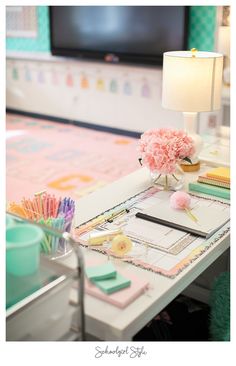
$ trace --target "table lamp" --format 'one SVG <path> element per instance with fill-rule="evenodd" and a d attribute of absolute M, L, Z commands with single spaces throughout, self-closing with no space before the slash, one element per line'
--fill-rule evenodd
<path fill-rule="evenodd" d="M 163 68 L 162 103 L 164 108 L 183 112 L 184 118 L 184 128 L 188 135 L 194 139 L 195 153 L 191 158 L 192 164 L 192 170 L 198 170 L 200 166 L 198 155 L 202 147 L 202 140 L 201 136 L 197 134 L 197 112 L 207 112 L 220 109 L 221 103 L 221 89 L 222 81 L 223 55 L 211 52 L 201 52 L 193 49 L 190 51 L 173 51 L 164 53 Z"/>

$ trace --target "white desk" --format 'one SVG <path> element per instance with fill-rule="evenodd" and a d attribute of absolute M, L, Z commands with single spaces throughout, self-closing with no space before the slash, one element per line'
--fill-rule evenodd
<path fill-rule="evenodd" d="M 86 332 L 100 339 L 110 341 L 118 340 L 127 341 L 131 340 L 134 335 L 158 313 L 190 284 L 229 247 L 229 235 L 225 235 L 216 246 L 215 244 L 174 279 L 170 279 L 162 276 L 120 261 L 114 260 L 117 267 L 129 268 L 140 277 L 148 279 L 151 286 L 147 293 L 141 296 L 123 310 L 88 295 L 85 296 Z M 149 172 L 143 168 L 77 201 L 75 226 L 77 226 L 106 210 L 122 202 L 131 196 L 142 191 L 150 186 Z M 104 258 L 104 255 L 93 251 L 89 249 L 83 248 L 83 252 L 86 260 L 90 258 Z M 73 265 L 74 261 L 72 256 L 65 259 L 64 263 L 68 265 Z M 199 172 L 192 174 L 186 174 L 186 178 L 190 180 L 199 175 Z M 72 289 L 72 298 L 76 292 Z"/>
<path fill-rule="evenodd" d="M 199 156 L 200 160 L 215 166 L 223 166 L 230 167 L 230 139 L 225 137 L 219 137 L 211 136 L 213 137 L 208 136 L 208 137 L 204 139 L 204 146 Z M 222 134 L 226 134 L 230 132 L 230 128 L 225 126 L 221 126 L 221 130 Z"/>

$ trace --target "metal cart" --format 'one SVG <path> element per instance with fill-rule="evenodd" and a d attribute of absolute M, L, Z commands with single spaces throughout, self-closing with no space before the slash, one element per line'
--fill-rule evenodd
<path fill-rule="evenodd" d="M 69 340 L 84 341 L 85 337 L 84 295 L 84 262 L 80 247 L 73 239 L 68 232 L 61 232 L 55 229 L 38 224 L 30 220 L 23 219 L 17 215 L 9 214 L 16 219 L 39 226 L 48 234 L 52 235 L 65 239 L 75 253 L 77 258 L 77 268 L 73 269 L 67 267 L 60 262 L 49 260 L 46 256 L 41 255 L 39 270 L 33 275 L 21 277 L 17 277 L 7 273 L 6 278 L 6 341 L 65 341 Z M 76 279 L 78 282 L 78 306 L 72 306 L 69 302 L 69 295 L 73 284 Z"/>

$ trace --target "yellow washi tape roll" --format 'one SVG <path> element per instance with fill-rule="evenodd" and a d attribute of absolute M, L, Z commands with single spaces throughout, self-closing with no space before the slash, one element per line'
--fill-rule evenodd
<path fill-rule="evenodd" d="M 120 256 L 122 256 L 127 253 L 132 249 L 132 243 L 130 239 L 126 236 L 122 234 L 115 236 L 112 241 L 111 251 L 116 254 Z"/>

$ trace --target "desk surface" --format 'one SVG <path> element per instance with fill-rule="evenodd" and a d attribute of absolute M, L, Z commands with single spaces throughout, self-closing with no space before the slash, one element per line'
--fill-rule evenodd
<path fill-rule="evenodd" d="M 111 341 L 117 340 L 128 341 L 146 324 L 190 284 L 210 265 L 229 247 L 229 235 L 226 235 L 215 245 L 210 248 L 199 258 L 195 261 L 174 279 L 170 279 L 115 259 L 114 262 L 117 268 L 128 268 L 139 277 L 146 278 L 150 284 L 150 289 L 145 293 L 124 309 L 120 309 L 110 304 L 104 302 L 89 295 L 85 295 L 86 332 L 104 340 Z M 142 191 L 150 186 L 150 182 L 149 173 L 145 167 L 135 172 L 77 201 L 75 226 L 77 226 L 94 217 L 104 211 L 122 202 L 131 196 Z M 92 259 L 104 258 L 104 255 L 98 253 L 86 248 L 82 248 L 86 262 Z M 64 263 L 70 266 L 75 266 L 75 258 L 71 256 L 64 259 Z M 199 175 L 199 172 L 186 174 L 186 183 Z M 202 172 L 210 168 L 202 165 Z M 75 290 L 72 290 L 72 299 L 76 296 Z"/>

